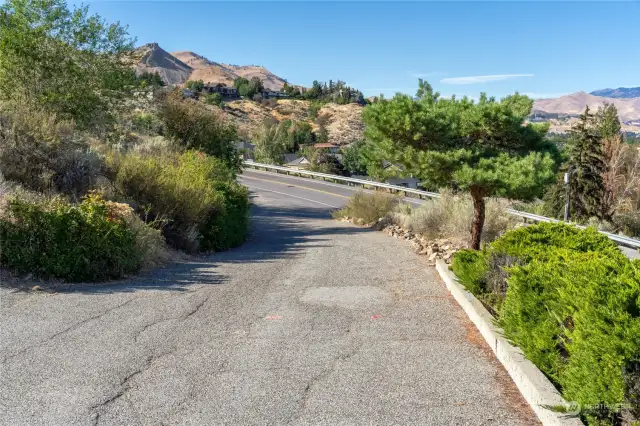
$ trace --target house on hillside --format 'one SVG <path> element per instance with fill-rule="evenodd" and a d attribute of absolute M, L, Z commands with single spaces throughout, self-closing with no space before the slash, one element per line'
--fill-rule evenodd
<path fill-rule="evenodd" d="M 290 97 L 285 93 L 280 91 L 266 90 L 266 89 L 261 92 L 261 95 L 263 99 L 276 98 L 285 98 Z"/>
<path fill-rule="evenodd" d="M 238 90 L 234 87 L 229 87 L 223 83 L 208 83 L 204 85 L 203 92 L 211 94 L 215 93 L 219 93 L 222 97 L 238 97 Z"/>
<path fill-rule="evenodd" d="M 284 155 L 284 160 L 285 166 L 295 169 L 303 170 L 309 167 L 310 163 L 306 157 L 299 155 L 295 153 L 288 153 Z"/>
<path fill-rule="evenodd" d="M 329 143 L 317 143 L 312 146 L 316 149 L 318 149 L 327 150 L 329 153 L 336 154 L 339 152 L 340 148 L 338 145 L 336 145 Z"/>

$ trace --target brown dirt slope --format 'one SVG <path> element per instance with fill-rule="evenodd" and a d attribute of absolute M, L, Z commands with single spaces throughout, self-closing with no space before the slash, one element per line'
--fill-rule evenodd
<path fill-rule="evenodd" d="M 189 80 L 202 80 L 206 83 L 223 83 L 229 86 L 233 84 L 234 79 L 241 76 L 250 79 L 255 76 L 262 80 L 265 88 L 271 90 L 282 90 L 285 80 L 261 66 L 245 66 L 229 65 L 212 61 L 191 51 L 181 51 L 170 53 L 161 48 L 157 43 L 149 43 L 134 50 L 131 56 L 132 65 L 138 74 L 145 72 L 158 72 L 164 81 L 170 85 L 182 85 Z"/>
<path fill-rule="evenodd" d="M 180 85 L 187 81 L 193 70 L 191 67 L 164 50 L 156 43 L 150 43 L 139 48 L 134 51 L 132 57 L 137 75 L 146 72 L 157 72 L 166 83 L 172 85 Z"/>
<path fill-rule="evenodd" d="M 256 77 L 260 78 L 263 82 L 265 88 L 271 90 L 280 90 L 286 81 L 272 73 L 265 68 L 260 66 L 240 66 L 224 64 L 211 61 L 191 51 L 180 51 L 178 52 L 172 52 L 172 55 L 191 67 L 194 70 L 190 78 L 192 80 L 203 80 L 204 82 L 221 83 L 232 85 L 235 78 L 242 77 L 249 79 Z"/>
<path fill-rule="evenodd" d="M 324 105 L 317 116 L 321 119 L 313 121 L 308 116 L 309 101 L 284 99 L 278 100 L 275 106 L 244 100 L 231 101 L 226 104 L 228 116 L 236 122 L 242 136 L 249 137 L 267 120 L 283 121 L 288 119 L 292 120 L 309 122 L 316 131 L 319 127 L 318 122 L 324 120 L 329 134 L 329 142 L 339 145 L 345 145 L 363 137 L 364 127 L 361 117 L 363 107 L 356 104 L 341 105 L 331 104 Z"/>

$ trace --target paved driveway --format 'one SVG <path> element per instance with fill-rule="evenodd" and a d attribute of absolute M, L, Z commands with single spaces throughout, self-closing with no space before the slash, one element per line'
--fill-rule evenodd
<path fill-rule="evenodd" d="M 7 288 L 0 289 L 0 424 L 7 425 L 283 425 L 287 424 L 364 425 L 536 424 L 535 417 L 507 375 L 434 272 L 402 242 L 376 232 L 333 221 L 328 216 L 331 206 L 344 204 L 344 196 L 271 182 L 249 174 L 241 180 L 252 188 L 255 204 L 252 237 L 243 247 L 206 258 L 195 258 L 119 284 L 79 287 L 72 291 L 23 293 Z"/>

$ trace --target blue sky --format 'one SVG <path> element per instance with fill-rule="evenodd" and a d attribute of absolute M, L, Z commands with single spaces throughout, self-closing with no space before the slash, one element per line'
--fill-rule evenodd
<path fill-rule="evenodd" d="M 418 77 L 425 78 L 444 95 L 468 95 L 476 97 L 482 91 L 498 97 L 517 91 L 537 97 L 551 97 L 583 90 L 588 91 L 609 87 L 640 86 L 640 59 L 636 24 L 640 15 L 639 1 L 607 2 L 395 2 L 189 2 L 161 1 L 147 2 L 99 1 L 88 3 L 91 9 L 110 21 L 120 21 L 129 25 L 130 34 L 141 44 L 155 41 L 168 51 L 191 50 L 214 61 L 243 65 L 261 65 L 292 83 L 308 85 L 314 80 L 340 79 L 361 90 L 368 96 L 383 93 L 388 96 L 396 92 L 415 93 Z"/>

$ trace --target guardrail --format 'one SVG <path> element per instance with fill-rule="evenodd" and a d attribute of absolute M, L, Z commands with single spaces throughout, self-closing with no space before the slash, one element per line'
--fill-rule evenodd
<path fill-rule="evenodd" d="M 243 161 L 245 166 L 258 169 L 273 170 L 277 172 L 284 172 L 288 174 L 321 178 L 337 182 L 344 182 L 348 185 L 352 184 L 372 187 L 388 189 L 392 191 L 404 193 L 406 195 L 417 195 L 419 199 L 426 198 L 439 198 L 440 194 L 433 192 L 425 191 L 384 183 L 329 174 L 294 169 L 286 167 L 259 163 L 251 161 Z M 603 231 L 598 231 L 620 245 L 640 249 L 640 240 Z M 538 222 L 563 222 L 555 219 L 507 208 L 506 212 L 512 215 L 520 217 L 526 220 L 532 220 Z M 576 224 L 571 224 L 582 229 L 586 227 Z"/>

